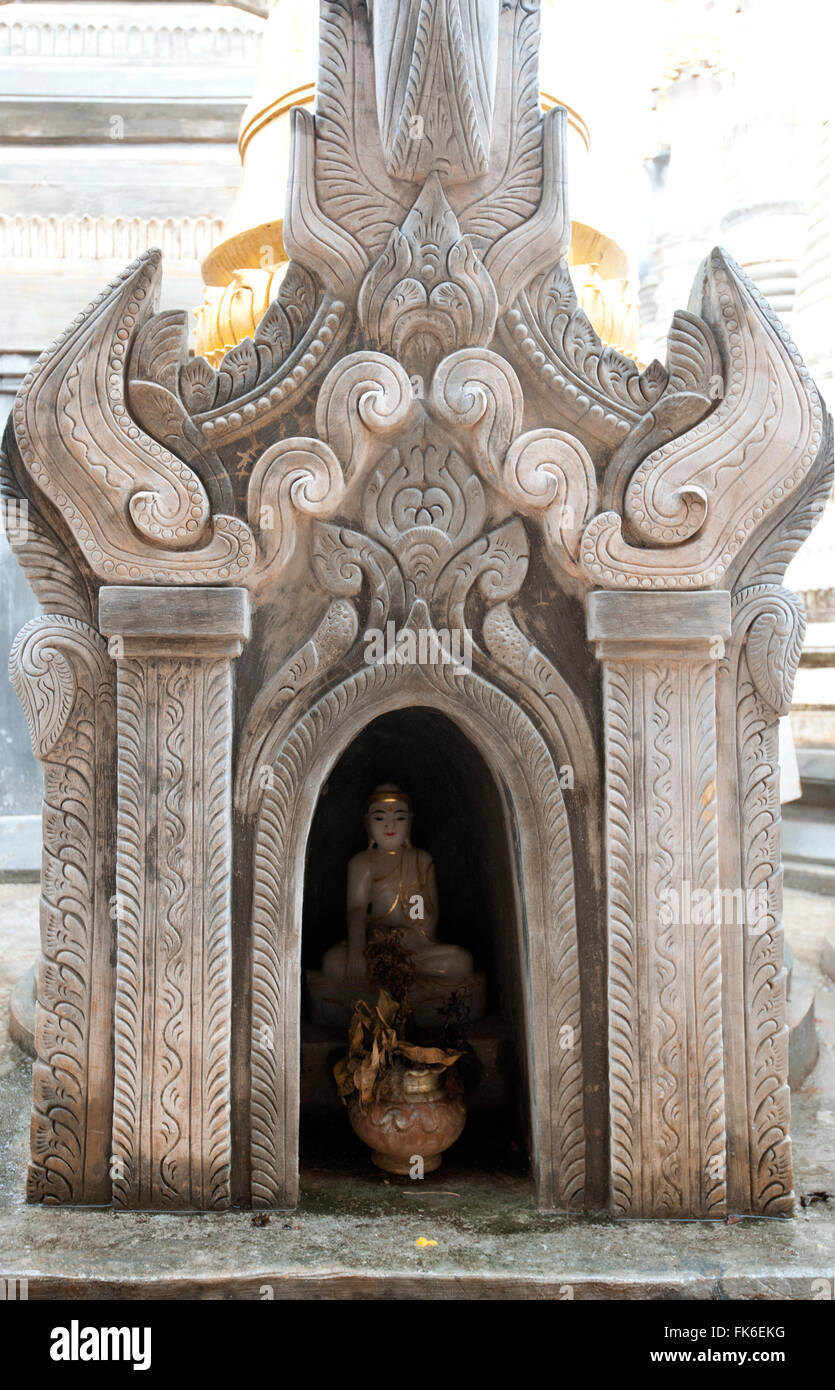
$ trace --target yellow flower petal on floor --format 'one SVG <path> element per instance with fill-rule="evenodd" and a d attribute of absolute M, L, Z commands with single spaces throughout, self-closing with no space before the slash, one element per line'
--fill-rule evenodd
<path fill-rule="evenodd" d="M 415 1243 L 417 1247 L 437 1246 L 438 1242 L 436 1240 L 428 1239 L 424 1237 L 419 1237 Z"/>

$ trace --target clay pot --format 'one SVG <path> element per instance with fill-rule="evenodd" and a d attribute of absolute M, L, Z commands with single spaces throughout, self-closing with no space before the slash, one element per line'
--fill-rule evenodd
<path fill-rule="evenodd" d="M 460 1135 L 467 1120 L 461 1084 L 453 1075 L 406 1069 L 389 1077 L 383 1093 L 363 1110 L 355 1093 L 348 1102 L 349 1120 L 355 1132 L 372 1150 L 372 1162 L 384 1171 L 410 1176 L 413 1158 L 418 1155 L 423 1159 L 423 1173 L 432 1172 L 440 1166 L 442 1154 Z"/>

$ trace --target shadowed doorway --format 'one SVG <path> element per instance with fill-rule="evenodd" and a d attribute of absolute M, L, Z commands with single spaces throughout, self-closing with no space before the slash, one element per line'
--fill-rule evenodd
<path fill-rule="evenodd" d="M 468 1122 L 464 1135 L 447 1157 L 447 1165 L 519 1166 L 523 1156 L 522 1127 L 527 1128 L 523 1025 L 513 869 L 502 796 L 483 758 L 453 720 L 429 707 L 410 707 L 383 714 L 367 725 L 344 752 L 322 788 L 307 844 L 302 940 L 302 970 L 317 969 L 325 951 L 346 936 L 346 877 L 349 858 L 369 844 L 363 821 L 367 797 L 377 784 L 392 781 L 411 796 L 414 814 L 411 842 L 430 853 L 436 868 L 439 905 L 438 939 L 467 948 L 487 978 L 487 1011 L 484 1020 L 463 1026 L 474 1053 L 463 1064 L 468 1094 Z M 345 1033 L 314 1026 L 307 1020 L 303 996 L 301 1101 L 303 1170 L 311 1163 L 320 1170 L 330 1151 L 334 1166 L 344 1170 L 367 1165 L 367 1151 L 353 1135 L 330 1077 L 330 1066 L 345 1048 Z"/>

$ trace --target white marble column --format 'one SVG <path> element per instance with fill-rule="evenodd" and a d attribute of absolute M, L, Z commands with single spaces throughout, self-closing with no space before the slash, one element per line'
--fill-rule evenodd
<path fill-rule="evenodd" d="M 717 809 L 716 668 L 731 628 L 728 593 L 628 593 L 596 591 L 588 600 L 588 631 L 602 665 L 605 736 L 610 1129 L 611 1194 L 613 1210 L 619 1216 L 687 1217 L 724 1215 L 726 1202 L 721 946 Z"/>
<path fill-rule="evenodd" d="M 248 595 L 244 589 L 104 587 L 100 595 L 100 628 L 117 663 L 118 787 L 115 1066 L 112 1175 L 114 1204 L 134 1207 L 219 1209 L 230 1202 L 231 869 L 232 865 L 231 799 L 232 663 L 248 634 Z"/>

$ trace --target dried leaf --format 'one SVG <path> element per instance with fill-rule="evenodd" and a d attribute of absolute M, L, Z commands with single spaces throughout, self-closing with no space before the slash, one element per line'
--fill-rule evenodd
<path fill-rule="evenodd" d="M 423 1047 L 399 1041 L 396 1045 L 396 1052 L 411 1061 L 424 1064 L 429 1068 L 443 1070 L 453 1065 L 464 1054 L 435 1047 Z"/>
<path fill-rule="evenodd" d="M 375 1048 L 371 1054 L 361 1064 L 358 1075 L 358 1087 L 360 1099 L 360 1103 L 363 1108 L 372 1100 L 379 1069 L 379 1056 Z"/>
<path fill-rule="evenodd" d="M 333 1072 L 337 1084 L 339 1095 L 344 1098 L 350 1094 L 355 1088 L 353 1076 L 353 1072 L 349 1066 L 348 1058 L 342 1058 L 334 1065 Z"/>
<path fill-rule="evenodd" d="M 376 1012 L 383 1024 L 390 1028 L 394 1025 L 399 1009 L 399 1004 L 384 987 L 380 987 L 376 1008 Z"/>
<path fill-rule="evenodd" d="M 408 999 L 399 1000 L 381 984 L 374 1012 L 364 1000 L 355 1001 L 349 1026 L 347 1055 L 334 1064 L 333 1072 L 339 1094 L 344 1100 L 357 1091 L 360 1106 L 364 1109 L 381 1091 L 398 1059 L 435 1072 L 445 1071 L 463 1056 L 463 1052 L 435 1047 L 423 1047 L 407 1043 L 399 1036 L 408 1015 Z"/>
<path fill-rule="evenodd" d="M 362 1016 L 358 1009 L 355 1008 L 349 1027 L 348 1046 L 349 1055 L 354 1055 L 362 1050 L 364 1028 Z"/>

